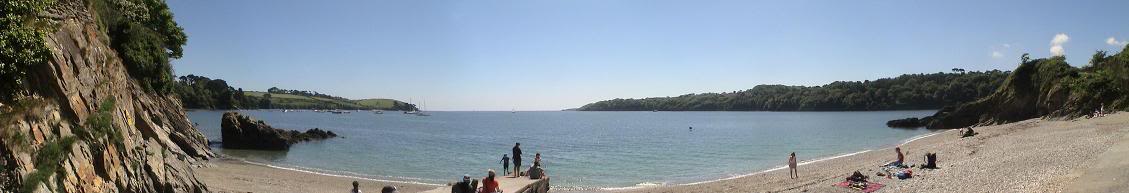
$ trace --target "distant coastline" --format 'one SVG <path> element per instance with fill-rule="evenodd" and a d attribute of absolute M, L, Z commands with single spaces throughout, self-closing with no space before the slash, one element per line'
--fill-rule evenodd
<path fill-rule="evenodd" d="M 638 99 L 613 99 L 587 104 L 575 110 L 581 111 L 873 111 L 896 110 L 918 110 L 939 109 L 943 107 L 973 101 L 993 93 L 1009 75 L 1010 71 L 975 71 L 969 72 L 962 69 L 953 69 L 952 73 L 914 74 L 906 74 L 893 78 L 859 81 L 838 81 L 820 86 L 759 85 L 747 90 L 717 93 L 687 94 L 674 97 L 658 97 Z"/>
<path fill-rule="evenodd" d="M 177 78 L 172 90 L 179 98 L 184 108 L 193 109 L 225 110 L 234 109 L 302 109 L 306 110 L 327 109 L 360 110 L 388 110 L 415 111 L 419 110 L 416 105 L 398 100 L 381 98 L 361 99 L 350 99 L 314 91 L 296 90 L 290 90 L 273 87 L 264 92 L 260 91 L 245 91 L 241 88 L 231 87 L 224 79 L 212 79 L 207 77 L 190 74 Z"/>

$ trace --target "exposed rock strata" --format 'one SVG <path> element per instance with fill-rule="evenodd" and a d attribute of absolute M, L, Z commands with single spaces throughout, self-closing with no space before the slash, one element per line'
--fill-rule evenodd
<path fill-rule="evenodd" d="M 116 54 L 105 42 L 105 38 L 83 1 L 64 0 L 56 2 L 47 14 L 53 17 L 56 31 L 46 38 L 47 45 L 53 53 L 48 65 L 33 66 L 29 82 L 32 96 L 22 100 L 22 104 L 6 104 L 0 110 L 0 130 L 5 138 L 0 141 L 0 181 L 0 192 L 34 189 L 38 192 L 208 192 L 207 187 L 197 179 L 192 170 L 192 166 L 215 156 L 206 145 L 207 139 L 190 123 L 177 98 L 144 92 L 137 82 L 126 73 L 126 68 Z M 120 141 L 103 138 L 90 138 L 75 132 L 89 130 L 87 119 L 96 114 L 103 101 L 116 101 L 108 112 L 113 130 L 109 135 L 121 136 Z M 37 165 L 36 158 L 47 145 L 67 138 L 80 139 L 65 147 L 61 160 L 50 160 L 44 163 L 59 164 L 55 171 L 39 171 L 47 175 L 42 182 L 29 183 L 30 175 L 46 164 Z"/>

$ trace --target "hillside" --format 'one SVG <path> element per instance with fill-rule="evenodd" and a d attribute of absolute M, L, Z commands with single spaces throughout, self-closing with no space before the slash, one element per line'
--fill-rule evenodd
<path fill-rule="evenodd" d="M 370 99 L 352 100 L 341 98 L 330 98 L 310 96 L 304 96 L 292 94 L 271 93 L 255 91 L 245 91 L 244 93 L 247 98 L 253 101 L 259 101 L 265 99 L 270 100 L 269 108 L 278 109 L 337 109 L 360 110 L 416 110 L 415 105 L 392 99 Z"/>
<path fill-rule="evenodd" d="M 1014 72 L 1010 75 L 1002 86 L 991 95 L 978 100 L 944 108 L 934 115 L 922 119 L 929 129 L 959 128 L 975 125 L 987 125 L 1007 123 L 1033 118 L 1073 118 L 1091 115 L 1095 111 L 1103 108 L 1108 111 L 1129 109 L 1129 51 L 1129 45 L 1118 54 L 1108 55 L 1103 51 L 1094 54 L 1089 65 L 1082 68 L 1076 68 L 1068 64 L 1063 56 L 1032 60 L 1024 59 Z"/>
<path fill-rule="evenodd" d="M 174 21 L 164 1 L 94 0 L 25 0 L 4 2 L 0 7 L 0 27 L 0 80 L 0 133 L 0 192 L 60 192 L 83 193 L 122 192 L 210 192 L 195 174 L 193 168 L 202 166 L 202 161 L 216 157 L 207 146 L 207 139 L 189 121 L 178 99 L 170 94 L 171 72 L 170 60 L 180 56 L 185 35 Z"/>
<path fill-rule="evenodd" d="M 759 85 L 749 90 L 720 93 L 688 94 L 675 97 L 662 97 L 638 99 L 616 99 L 597 102 L 585 105 L 578 109 L 582 111 L 649 111 L 653 110 L 668 111 L 849 111 L 938 109 L 946 105 L 957 104 L 974 100 L 990 94 L 1002 83 L 1009 73 L 996 70 L 981 72 L 966 72 L 962 69 L 953 69 L 953 73 L 915 74 L 907 74 L 896 77 L 862 81 L 840 81 L 820 86 Z"/>
<path fill-rule="evenodd" d="M 181 100 L 185 108 L 194 109 L 339 109 L 362 110 L 415 110 L 414 105 L 391 99 L 371 99 L 353 100 L 345 98 L 316 92 L 280 89 L 276 87 L 269 88 L 267 92 L 245 91 L 241 88 L 230 87 L 227 82 L 221 79 L 212 79 L 207 77 L 190 74 L 178 77 L 172 85 L 172 90 Z M 268 93 L 270 97 L 266 97 Z"/>

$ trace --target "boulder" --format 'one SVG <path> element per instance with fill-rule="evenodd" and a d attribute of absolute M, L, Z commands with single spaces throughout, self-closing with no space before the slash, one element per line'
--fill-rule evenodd
<path fill-rule="evenodd" d="M 893 120 L 888 121 L 886 124 L 888 127 L 895 128 L 916 128 L 923 127 L 924 123 L 921 119 L 914 117 L 911 118 L 908 118 Z"/>
<path fill-rule="evenodd" d="M 237 112 L 226 112 L 223 116 L 221 124 L 222 145 L 224 148 L 239 149 L 285 150 L 290 148 L 291 143 L 291 133 L 284 130 L 274 128 L 264 122 L 245 116 L 241 115 Z"/>
<path fill-rule="evenodd" d="M 292 144 L 305 141 L 318 140 L 338 137 L 335 133 L 317 128 L 308 130 L 304 132 L 274 128 L 260 120 L 256 120 L 248 116 L 241 115 L 237 112 L 226 112 L 223 116 L 221 124 L 222 145 L 224 148 L 237 149 L 280 150 L 288 150 Z"/>

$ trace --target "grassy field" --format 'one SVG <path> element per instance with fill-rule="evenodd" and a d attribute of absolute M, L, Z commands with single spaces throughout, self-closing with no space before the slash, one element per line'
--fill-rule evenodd
<path fill-rule="evenodd" d="M 272 107 L 282 109 L 371 109 L 395 110 L 394 108 L 396 103 L 407 104 L 403 102 L 391 99 L 372 99 L 350 100 L 342 100 L 318 97 L 313 97 L 288 94 L 279 94 L 271 93 L 271 99 Z M 244 95 L 256 100 L 261 99 L 266 92 L 252 91 L 246 91 Z"/>
<path fill-rule="evenodd" d="M 393 108 L 396 103 L 400 103 L 403 104 L 404 102 L 399 101 L 391 99 L 362 99 L 360 100 L 353 100 L 351 101 L 355 103 L 364 106 L 388 109 Z"/>

